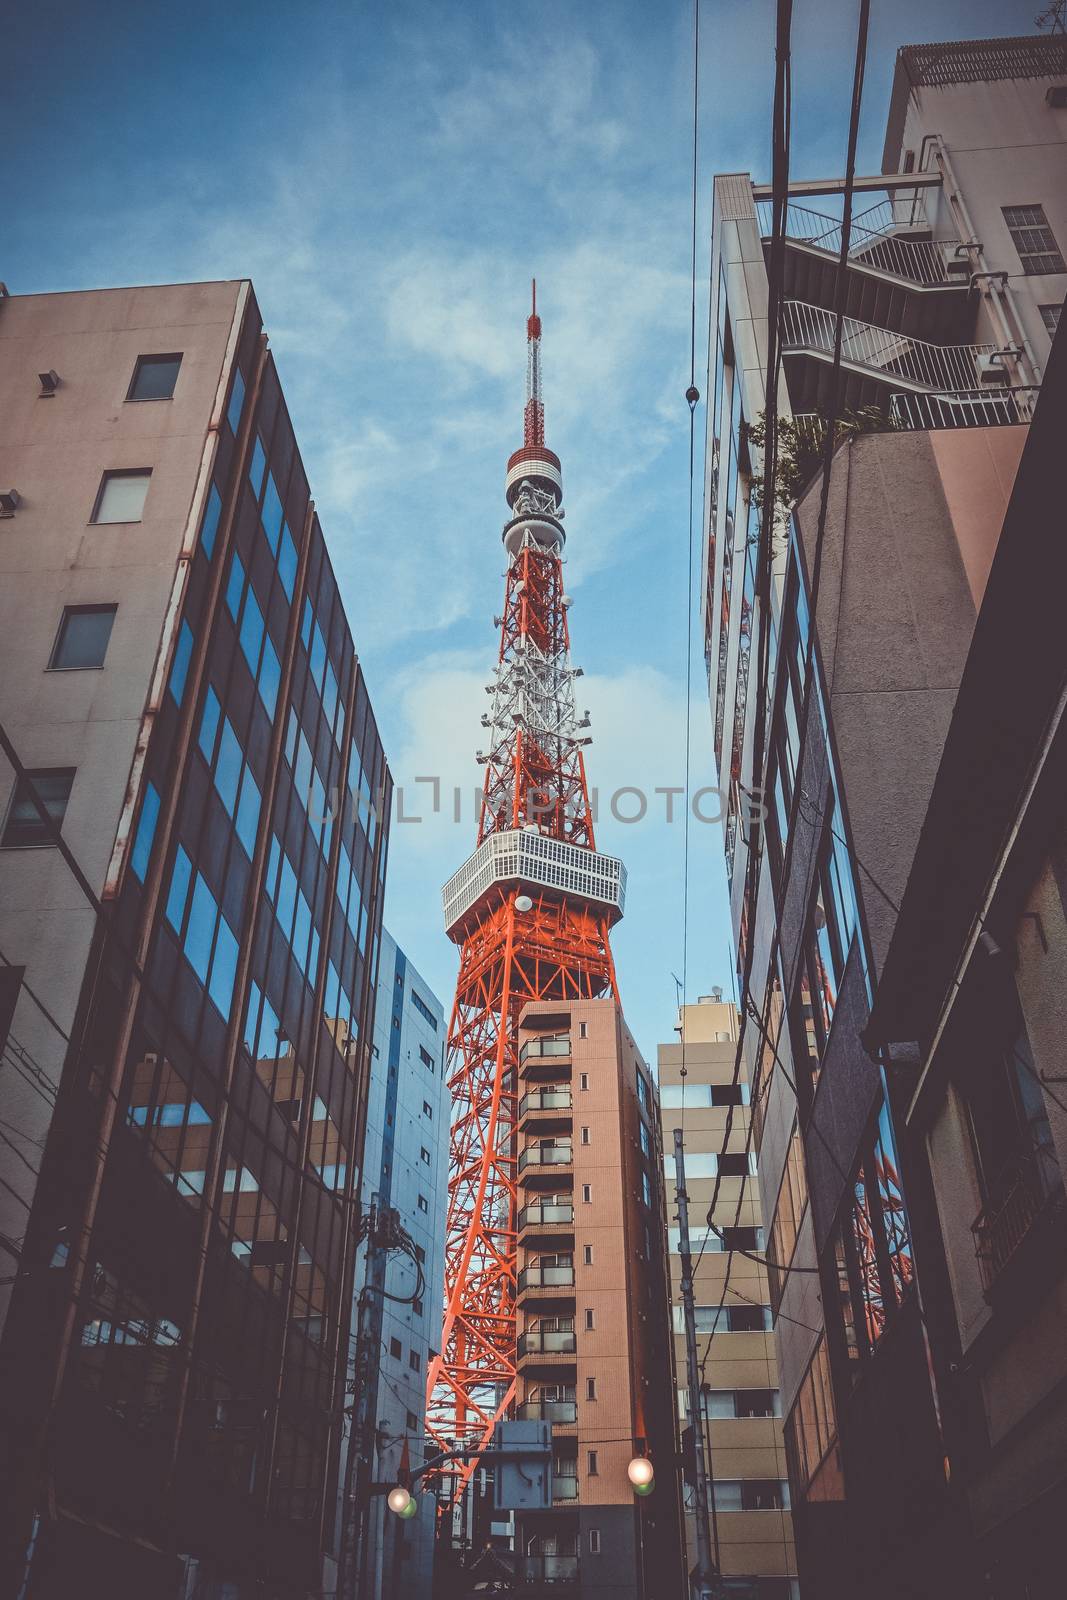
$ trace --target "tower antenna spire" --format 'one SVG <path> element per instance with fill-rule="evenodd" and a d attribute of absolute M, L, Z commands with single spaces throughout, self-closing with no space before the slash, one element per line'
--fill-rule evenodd
<path fill-rule="evenodd" d="M 540 344 L 542 327 L 536 306 L 536 279 L 532 279 L 532 310 L 527 322 L 527 339 L 528 349 L 526 403 L 524 418 L 524 447 L 543 447 L 545 442 L 544 411 L 541 385 Z"/>

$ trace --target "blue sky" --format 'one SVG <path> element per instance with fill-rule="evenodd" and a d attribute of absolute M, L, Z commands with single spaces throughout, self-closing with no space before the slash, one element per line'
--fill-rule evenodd
<path fill-rule="evenodd" d="M 38 0 L 5 22 L 5 201 L 0 273 L 13 293 L 248 275 L 253 278 L 397 782 L 407 785 L 409 813 L 426 811 L 411 780 L 432 772 L 470 793 L 502 590 L 503 463 L 520 441 L 529 277 L 539 277 L 549 442 L 563 458 L 574 652 L 593 719 L 590 778 L 606 797 L 621 785 L 678 785 L 684 771 L 690 202 L 691 10 L 689 5 L 466 0 L 344 4 L 336 0 L 67 4 Z M 682 973 L 682 826 L 666 826 L 662 797 L 652 819 L 626 827 L 603 816 L 597 843 L 624 856 L 630 871 L 628 913 L 614 940 L 623 1001 L 644 1053 L 672 1034 L 675 973 Z M 703 0 L 700 235 L 707 245 L 712 172 L 743 169 L 767 177 L 773 0 Z M 835 176 L 842 167 L 855 23 L 855 0 L 796 0 L 794 30 L 794 172 Z M 386 921 L 447 1005 L 456 955 L 441 931 L 439 887 L 473 847 L 473 806 L 456 825 L 449 815 L 394 827 Z M 895 50 L 906 42 L 1031 32 L 1036 0 L 875 0 L 859 168 L 878 170 Z M 725 887 L 717 826 L 691 827 L 688 997 L 730 980 Z M 693 675 L 693 783 L 714 783 L 700 643 Z M 698 372 L 706 366 L 707 271 L 698 292 Z"/>

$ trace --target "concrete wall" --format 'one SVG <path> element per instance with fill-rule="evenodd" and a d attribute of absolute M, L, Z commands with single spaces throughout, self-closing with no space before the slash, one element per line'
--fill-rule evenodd
<path fill-rule="evenodd" d="M 243 302 L 243 284 L 227 282 L 0 299 L 0 483 L 23 496 L 15 516 L 0 524 L 0 716 L 25 766 L 74 766 L 78 771 L 61 831 L 93 888 L 102 892 L 153 672 L 227 352 Z M 94 915 L 57 849 L 0 850 L 0 952 L 26 966 L 26 983 L 44 999 L 56 1023 L 49 1022 L 24 989 L 19 999 L 0 1078 L 0 1093 L 18 1150 L 0 1145 L 0 1230 L 10 1239 L 21 1239 L 35 1188 L 37 1158 L 51 1119 L 51 1090 L 59 1077 L 94 927 Z M 112 601 L 119 605 L 104 665 L 100 670 L 50 672 L 48 666 L 64 606 Z M 90 521 L 104 470 L 139 467 L 153 469 L 141 522 L 93 526 Z M 125 402 L 138 355 L 180 352 L 183 357 L 173 400 Z M 0 816 L 6 816 L 13 785 L 13 770 L 0 758 Z M 61 379 L 55 395 L 42 398 L 37 373 L 53 368 Z M 0 1329 L 10 1290 L 0 1287 Z M 47 1083 L 30 1081 L 38 1068 Z"/>
<path fill-rule="evenodd" d="M 1043 367 L 1051 341 L 1040 314 L 1039 305 L 1062 303 L 1067 286 L 1063 274 L 1024 276 L 1001 207 L 1041 203 L 1061 253 L 1067 257 L 1067 110 L 1049 107 L 1045 93 L 1054 82 L 1067 83 L 1063 76 L 912 89 L 901 148 L 919 155 L 925 134 L 941 134 L 974 232 L 966 231 L 958 214 L 951 221 L 959 238 L 980 240 L 988 269 L 1008 272 L 1011 293 L 1038 361 Z M 1000 327 L 987 303 L 983 307 L 976 339 L 1004 343 Z M 950 216 L 948 198 L 941 194 L 940 204 Z"/>

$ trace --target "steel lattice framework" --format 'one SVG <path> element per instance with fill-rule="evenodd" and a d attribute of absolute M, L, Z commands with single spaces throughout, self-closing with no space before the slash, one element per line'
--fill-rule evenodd
<path fill-rule="evenodd" d="M 564 529 L 559 458 L 545 447 L 540 368 L 541 324 L 534 305 L 527 323 L 528 356 L 524 443 L 508 462 L 506 496 L 512 514 L 502 533 L 508 564 L 498 660 L 488 689 L 493 707 L 481 720 L 489 731 L 476 851 L 444 890 L 446 929 L 460 949 L 460 967 L 448 1041 L 448 1067 L 452 1106 L 442 1346 L 428 1373 L 427 1427 L 442 1446 L 484 1447 L 515 1399 L 517 1204 L 516 1094 L 518 1018 L 527 1002 L 598 998 L 617 994 L 608 930 L 622 913 L 625 877 L 621 862 L 596 852 L 583 752 L 589 719 L 576 713 L 567 616 L 570 601 L 563 584 Z M 478 1463 L 472 1459 L 452 1479 L 460 1494 Z"/>

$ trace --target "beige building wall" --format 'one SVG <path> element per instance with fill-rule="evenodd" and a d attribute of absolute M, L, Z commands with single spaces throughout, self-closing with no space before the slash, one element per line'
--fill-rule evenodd
<path fill-rule="evenodd" d="M 788 1477 L 767 1274 L 762 1266 L 737 1253 L 730 1258 L 706 1223 L 716 1181 L 710 1170 L 722 1149 L 743 1160 L 749 1140 L 748 1067 L 742 1063 L 740 1094 L 743 1103 L 734 1104 L 730 1135 L 726 1138 L 738 1035 L 738 1011 L 718 993 L 681 1008 L 677 1042 L 660 1044 L 658 1054 L 668 1221 L 679 1428 L 684 1428 L 689 1416 L 684 1328 L 682 1323 L 673 1130 L 683 1129 L 698 1329 L 697 1343 L 706 1395 L 710 1474 L 717 1485 L 713 1540 L 717 1537 L 719 1567 L 724 1576 L 794 1577 L 797 1569 L 788 1509 L 725 1509 L 737 1496 L 737 1483 L 782 1484 L 786 1502 Z M 713 1220 L 720 1228 L 739 1226 L 756 1230 L 753 1254 L 763 1254 L 765 1242 L 754 1156 L 748 1157 L 750 1177 L 723 1176 Z M 772 1391 L 771 1416 L 713 1416 L 729 1407 L 728 1395 L 740 1395 L 739 1411 L 752 1404 L 751 1391 Z M 690 1570 L 696 1561 L 695 1516 L 688 1508 L 685 1517 Z M 714 1335 L 707 1330 L 721 1300 L 728 1322 Z M 763 1327 L 729 1329 L 731 1315 Z"/>
<path fill-rule="evenodd" d="M 26 768 L 77 768 L 61 833 L 96 893 L 103 895 L 136 753 L 146 742 L 146 717 L 165 687 L 175 616 L 185 580 L 183 553 L 191 554 L 213 446 L 212 424 L 222 399 L 249 285 L 228 282 L 0 298 L 0 486 L 21 496 L 15 514 L 0 522 L 0 718 Z M 95 916 L 57 848 L 0 849 L 0 960 L 16 949 L 26 969 L 0 1071 L 5 1138 L 0 1145 L 0 1233 L 7 1241 L 5 1260 L 25 1232 L 43 1146 L 93 936 Z M 118 602 L 103 668 L 55 672 L 48 667 L 65 606 Z M 138 467 L 152 474 L 140 522 L 92 524 L 103 472 Z M 172 400 L 126 400 L 138 356 L 181 352 L 182 362 Z M 0 826 L 7 815 L 14 786 L 13 767 L 0 755 Z M 55 393 L 44 395 L 38 374 L 52 370 L 60 377 Z M 0 1332 L 12 1290 L 0 1285 Z M 28 990 L 43 999 L 48 1018 Z"/>

